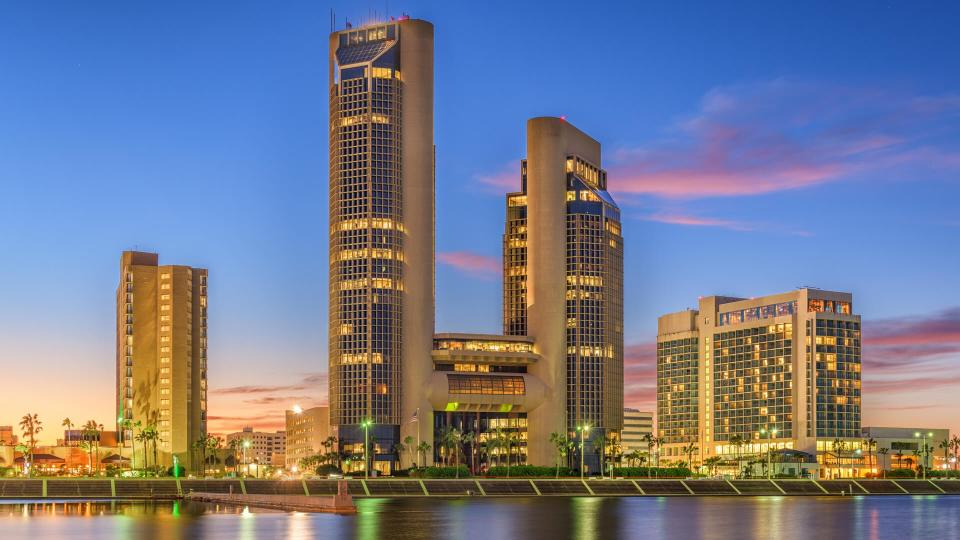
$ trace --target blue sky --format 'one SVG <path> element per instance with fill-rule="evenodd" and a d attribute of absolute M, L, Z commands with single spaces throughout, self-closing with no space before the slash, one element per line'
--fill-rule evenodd
<path fill-rule="evenodd" d="M 960 386 L 960 241 L 960 77 L 956 3 L 705 2 L 537 3 L 390 2 L 390 14 L 429 19 L 436 24 L 437 330 L 498 332 L 500 325 L 499 255 L 504 191 L 515 188 L 527 117 L 560 114 L 602 142 L 611 188 L 625 210 L 628 400 L 651 407 L 653 341 L 657 315 L 695 305 L 697 296 L 711 294 L 757 296 L 805 285 L 852 291 L 868 337 L 864 368 L 866 423 L 953 422 L 943 410 Z M 10 424 L 29 409 L 52 422 L 68 414 L 103 419 L 113 415 L 114 293 L 122 249 L 158 250 L 163 262 L 207 267 L 211 270 L 211 413 L 224 429 L 267 416 L 255 424 L 271 428 L 291 402 L 323 402 L 326 364 L 327 44 L 331 8 L 356 24 L 387 6 L 349 2 L 95 4 L 22 2 L 0 5 L 0 350 L 0 366 L 17 389 L 0 393 L 0 424 Z M 920 329 L 942 329 L 933 339 Z"/>

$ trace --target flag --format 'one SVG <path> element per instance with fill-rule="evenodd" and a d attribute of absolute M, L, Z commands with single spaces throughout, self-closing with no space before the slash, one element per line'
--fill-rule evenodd
<path fill-rule="evenodd" d="M 416 409 L 416 410 L 409 421 L 409 423 L 418 422 L 419 408 Z"/>

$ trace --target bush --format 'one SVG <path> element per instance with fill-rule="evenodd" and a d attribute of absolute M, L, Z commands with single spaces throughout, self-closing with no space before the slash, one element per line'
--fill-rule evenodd
<path fill-rule="evenodd" d="M 558 469 L 555 467 L 524 465 L 516 465 L 509 468 L 509 476 L 514 477 L 555 477 Z M 486 476 L 493 477 L 508 477 L 508 471 L 506 466 L 495 466 L 489 468 L 486 473 Z M 574 474 L 572 470 L 565 467 L 560 467 L 560 476 L 571 476 Z"/>
<path fill-rule="evenodd" d="M 341 469 L 334 465 L 330 464 L 319 465 L 315 470 L 315 474 L 319 476 L 327 476 L 331 474 L 342 474 Z"/>
<path fill-rule="evenodd" d="M 411 470 L 409 474 L 411 477 L 426 478 L 456 478 L 458 467 L 433 466 L 426 468 Z M 462 478 L 470 477 L 470 471 L 466 465 L 459 465 L 459 477 Z"/>
<path fill-rule="evenodd" d="M 624 468 L 614 468 L 613 476 L 634 477 L 648 477 L 655 478 L 674 477 L 685 478 L 691 476 L 691 470 L 685 467 L 662 467 L 658 468 L 650 467 L 628 467 Z"/>
<path fill-rule="evenodd" d="M 913 478 L 918 475 L 911 469 L 894 469 L 892 470 L 885 471 L 884 477 L 889 478 Z"/>

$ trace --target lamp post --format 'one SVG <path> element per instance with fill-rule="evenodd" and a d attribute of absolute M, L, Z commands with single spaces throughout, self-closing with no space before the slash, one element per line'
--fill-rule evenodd
<path fill-rule="evenodd" d="M 767 479 L 770 480 L 771 478 L 771 456 L 772 438 L 777 434 L 777 429 L 775 428 L 768 430 L 762 427 L 759 433 L 768 435 L 768 444 L 767 455 Z"/>
<path fill-rule="evenodd" d="M 123 451 L 125 428 L 124 423 L 124 418 L 122 414 L 118 417 L 117 421 L 120 428 L 119 435 L 119 447 L 120 467 L 122 472 L 123 466 Z"/>
<path fill-rule="evenodd" d="M 247 449 L 251 447 L 251 443 L 249 439 L 244 439 L 242 446 L 243 446 L 243 457 L 245 473 L 247 475 L 249 475 L 249 466 L 247 454 Z"/>
<path fill-rule="evenodd" d="M 585 437 L 589 432 L 590 426 L 586 424 L 582 425 L 577 428 L 580 433 L 580 474 L 582 480 L 584 477 L 584 459 Z"/>
<path fill-rule="evenodd" d="M 369 470 L 370 466 L 369 453 L 369 429 L 373 422 L 369 420 L 364 420 L 361 425 L 364 429 L 365 434 L 364 451 L 364 466 L 365 478 L 369 480 Z"/>
<path fill-rule="evenodd" d="M 924 434 L 919 432 L 915 432 L 914 437 L 916 438 L 920 438 L 922 442 L 922 446 L 920 448 L 921 466 L 923 479 L 926 480 L 926 467 L 927 469 L 926 461 L 927 452 L 926 443 L 926 439 L 928 436 L 932 439 L 933 435 L 932 432 Z"/>

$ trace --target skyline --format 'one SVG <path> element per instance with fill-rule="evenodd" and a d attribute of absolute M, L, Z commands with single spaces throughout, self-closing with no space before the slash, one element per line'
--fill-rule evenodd
<path fill-rule="evenodd" d="M 415 17 L 432 20 L 437 27 L 437 331 L 498 332 L 500 323 L 499 255 L 504 193 L 518 189 L 525 120 L 543 114 L 566 115 L 608 147 L 610 189 L 622 204 L 626 242 L 626 406 L 653 409 L 656 316 L 684 308 L 698 294 L 760 295 L 807 284 L 853 292 L 864 321 L 864 425 L 912 425 L 929 418 L 934 427 L 960 428 L 949 415 L 950 391 L 960 389 L 960 303 L 954 282 L 960 256 L 948 248 L 960 232 L 955 203 L 960 156 L 958 75 L 935 69 L 934 52 L 948 65 L 950 49 L 936 49 L 919 27 L 900 53 L 914 70 L 865 61 L 858 71 L 839 78 L 844 62 L 745 63 L 721 76 L 713 66 L 694 82 L 690 73 L 666 70 L 658 83 L 633 74 L 605 73 L 595 89 L 565 85 L 563 65 L 590 57 L 591 51 L 564 42 L 561 54 L 518 31 L 520 42 L 540 64 L 523 62 L 522 54 L 495 59 L 456 40 L 484 18 L 509 32 L 520 24 L 504 16 L 402 6 Z M 13 424 L 29 409 L 46 421 L 45 441 L 72 409 L 106 423 L 112 410 L 115 262 L 120 251 L 137 247 L 158 252 L 166 260 L 209 268 L 211 275 L 211 432 L 233 431 L 270 411 L 276 422 L 253 422 L 257 430 L 282 425 L 284 408 L 321 404 L 326 387 L 326 138 L 325 73 L 327 8 L 284 7 L 279 11 L 234 11 L 233 27 L 216 29 L 220 44 L 197 23 L 177 27 L 182 48 L 163 49 L 166 13 L 135 16 L 122 8 L 98 22 L 125 22 L 88 43 L 79 43 L 82 11 L 50 22 L 62 26 L 55 38 L 41 44 L 28 25 L 6 32 L 0 43 L 34 51 L 0 60 L 17 84 L 0 87 L 0 142 L 16 151 L 0 157 L 0 180 L 14 195 L 0 200 L 0 248 L 15 264 L 5 265 L 1 281 L 0 363 L 15 370 L 18 387 L 0 394 L 0 425 Z M 611 70 L 629 40 L 597 32 Z M 845 55 L 883 43 L 882 28 L 868 27 Z M 161 64 L 155 73 L 132 62 L 143 52 Z M 833 253 L 844 258 L 841 266 L 803 263 Z M 226 62 L 211 74 L 192 54 Z M 629 102 L 639 83 L 647 84 L 649 102 Z M 470 75 L 497 67 L 504 76 L 490 82 Z M 129 222 L 117 223 L 112 207 L 128 207 Z M 932 16 L 909 21 L 914 26 L 947 24 Z M 132 39 L 129 51 L 112 50 L 113 39 Z M 272 35 L 270 23 L 292 28 L 287 36 Z M 504 80 L 516 95 L 504 103 Z M 35 399 L 34 385 L 44 385 L 44 400 Z M 197 6 L 195 16 L 216 14 Z M 589 12 L 584 26 L 601 18 Z M 506 54 L 504 44 L 484 43 Z"/>

